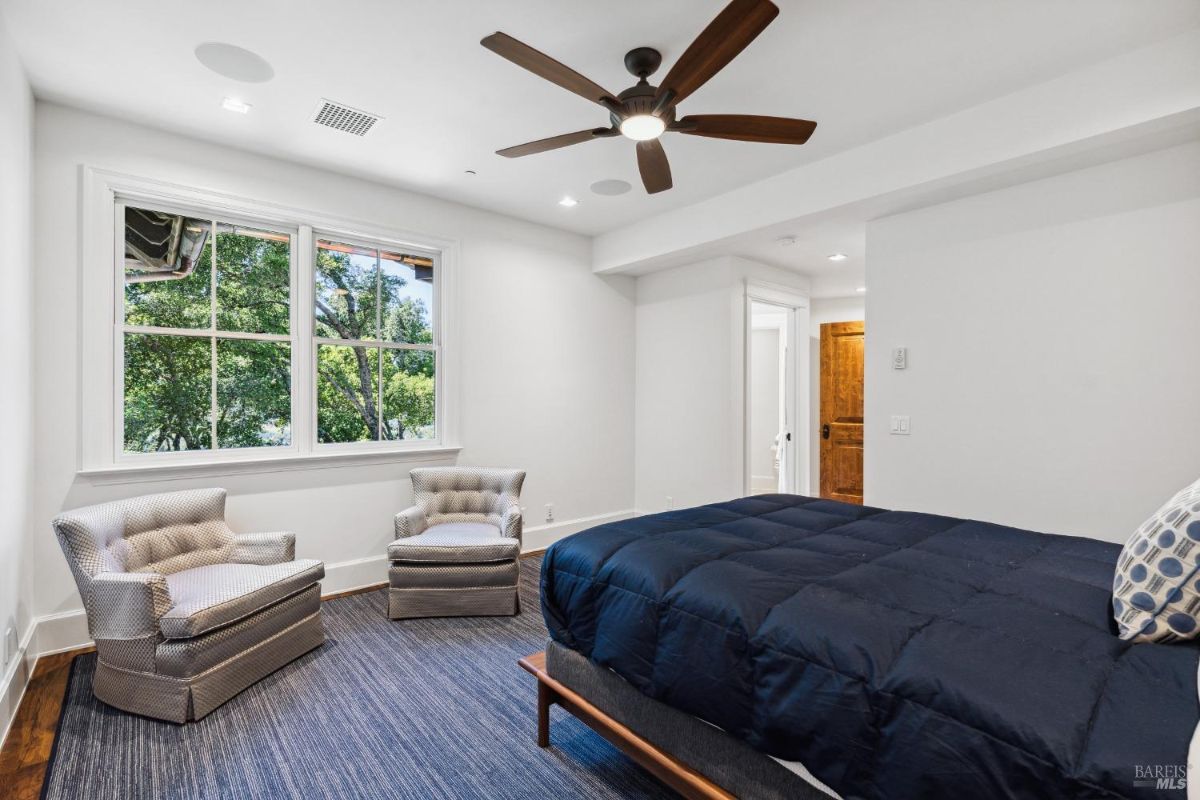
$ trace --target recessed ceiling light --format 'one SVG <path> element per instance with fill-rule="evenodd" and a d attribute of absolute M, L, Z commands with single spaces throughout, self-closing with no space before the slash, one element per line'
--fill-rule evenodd
<path fill-rule="evenodd" d="M 244 114 L 248 113 L 252 106 L 238 99 L 231 97 L 225 97 L 222 102 L 222 107 L 226 110 L 237 113 Z"/>
<path fill-rule="evenodd" d="M 836 262 L 846 261 L 848 257 L 846 254 L 838 252 L 840 253 L 834 253 L 828 256 L 828 260 Z"/>
<path fill-rule="evenodd" d="M 865 293 L 868 289 L 864 286 L 859 286 L 857 287 L 856 288 L 856 292 L 859 293 Z"/>
<path fill-rule="evenodd" d="M 578 201 L 574 198 L 570 196 L 565 196 L 558 202 L 560 206 L 569 207 L 573 207 L 577 205 Z"/>

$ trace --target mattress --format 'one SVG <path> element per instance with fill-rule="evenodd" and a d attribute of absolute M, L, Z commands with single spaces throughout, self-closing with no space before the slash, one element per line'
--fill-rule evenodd
<path fill-rule="evenodd" d="M 1113 633 L 1108 597 L 1119 546 L 1088 539 L 1037 533 L 972 520 L 863 507 L 792 495 L 766 495 L 610 523 L 566 538 L 548 549 L 542 569 L 542 608 L 552 638 L 620 676 L 640 693 L 720 728 L 766 756 L 804 764 L 815 778 L 846 798 L 1163 797 L 1153 770 L 1186 769 L 1190 742 L 1200 720 L 1196 686 L 1200 649 L 1193 643 L 1130 645 Z"/>

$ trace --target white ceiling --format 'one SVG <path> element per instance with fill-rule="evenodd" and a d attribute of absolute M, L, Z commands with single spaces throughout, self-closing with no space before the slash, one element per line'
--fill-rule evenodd
<path fill-rule="evenodd" d="M 806 147 L 739 143 L 670 134 L 666 142 L 675 178 L 674 190 L 650 197 L 639 188 L 632 143 L 617 137 L 514 161 L 493 155 L 497 148 L 606 123 L 605 111 L 504 61 L 477 44 L 481 37 L 500 29 L 563 61 L 616 93 L 634 82 L 621 65 L 626 50 L 645 44 L 662 50 L 666 70 L 725 0 L 612 0 L 590 3 L 555 0 L 456 0 L 452 2 L 349 0 L 323 4 L 267 0 L 212 0 L 203 4 L 137 0 L 0 0 L 38 96 L 225 143 L 365 177 L 591 235 L 702 199 L 1160 39 L 1200 23 L 1200 4 L 1193 0 L 815 0 L 778 0 L 782 14 L 738 59 L 683 104 L 681 113 L 757 113 L 815 118 L 821 125 Z M 226 41 L 257 52 L 275 68 L 275 78 L 265 84 L 243 84 L 217 76 L 199 64 L 192 50 L 207 41 Z M 387 118 L 363 139 L 321 128 L 308 122 L 321 96 L 380 114 Z M 595 197 L 587 186 L 606 177 L 633 182 L 634 191 L 618 197 Z M 246 117 L 225 111 L 219 104 L 229 94 L 254 105 Z M 574 209 L 556 205 L 565 193 L 581 199 Z"/>

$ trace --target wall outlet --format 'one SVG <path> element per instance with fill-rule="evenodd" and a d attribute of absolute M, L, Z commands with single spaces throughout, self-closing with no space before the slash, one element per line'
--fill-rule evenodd
<path fill-rule="evenodd" d="M 17 634 L 15 627 L 11 624 L 5 629 L 4 636 L 3 659 L 4 666 L 8 665 L 16 655 L 19 645 Z"/>
<path fill-rule="evenodd" d="M 898 347 L 893 349 L 892 354 L 892 369 L 899 370 L 907 369 L 907 347 Z"/>
<path fill-rule="evenodd" d="M 554 503 L 546 503 L 545 506 L 545 522 L 549 523 L 554 521 Z"/>
<path fill-rule="evenodd" d="M 672 496 L 667 496 L 666 498 L 665 507 L 667 511 L 675 509 L 674 501 Z"/>

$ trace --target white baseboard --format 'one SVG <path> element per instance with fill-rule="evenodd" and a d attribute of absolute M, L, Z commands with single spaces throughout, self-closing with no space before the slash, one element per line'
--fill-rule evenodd
<path fill-rule="evenodd" d="M 36 622 L 29 625 L 19 645 L 18 650 L 0 680 L 0 746 L 5 741 L 18 708 L 27 688 L 37 657 L 37 649 L 34 645 L 37 628 Z"/>
<path fill-rule="evenodd" d="M 47 655 L 87 646 L 93 643 L 87 631 L 86 617 L 82 609 L 61 612 L 36 618 L 30 630 L 36 635 L 36 647 L 29 651 L 37 655 Z M 387 562 L 386 553 L 362 558 L 327 564 L 325 577 L 322 583 L 322 595 L 329 595 L 375 585 L 387 580 Z M 524 528 L 523 550 L 527 552 L 541 550 L 563 537 L 590 527 L 639 515 L 634 509 Z"/>
<path fill-rule="evenodd" d="M 584 517 L 561 522 L 525 527 L 523 533 L 523 552 L 528 552 L 542 550 L 560 539 L 572 534 L 595 526 L 638 516 L 640 512 L 630 509 L 621 511 Z"/>

